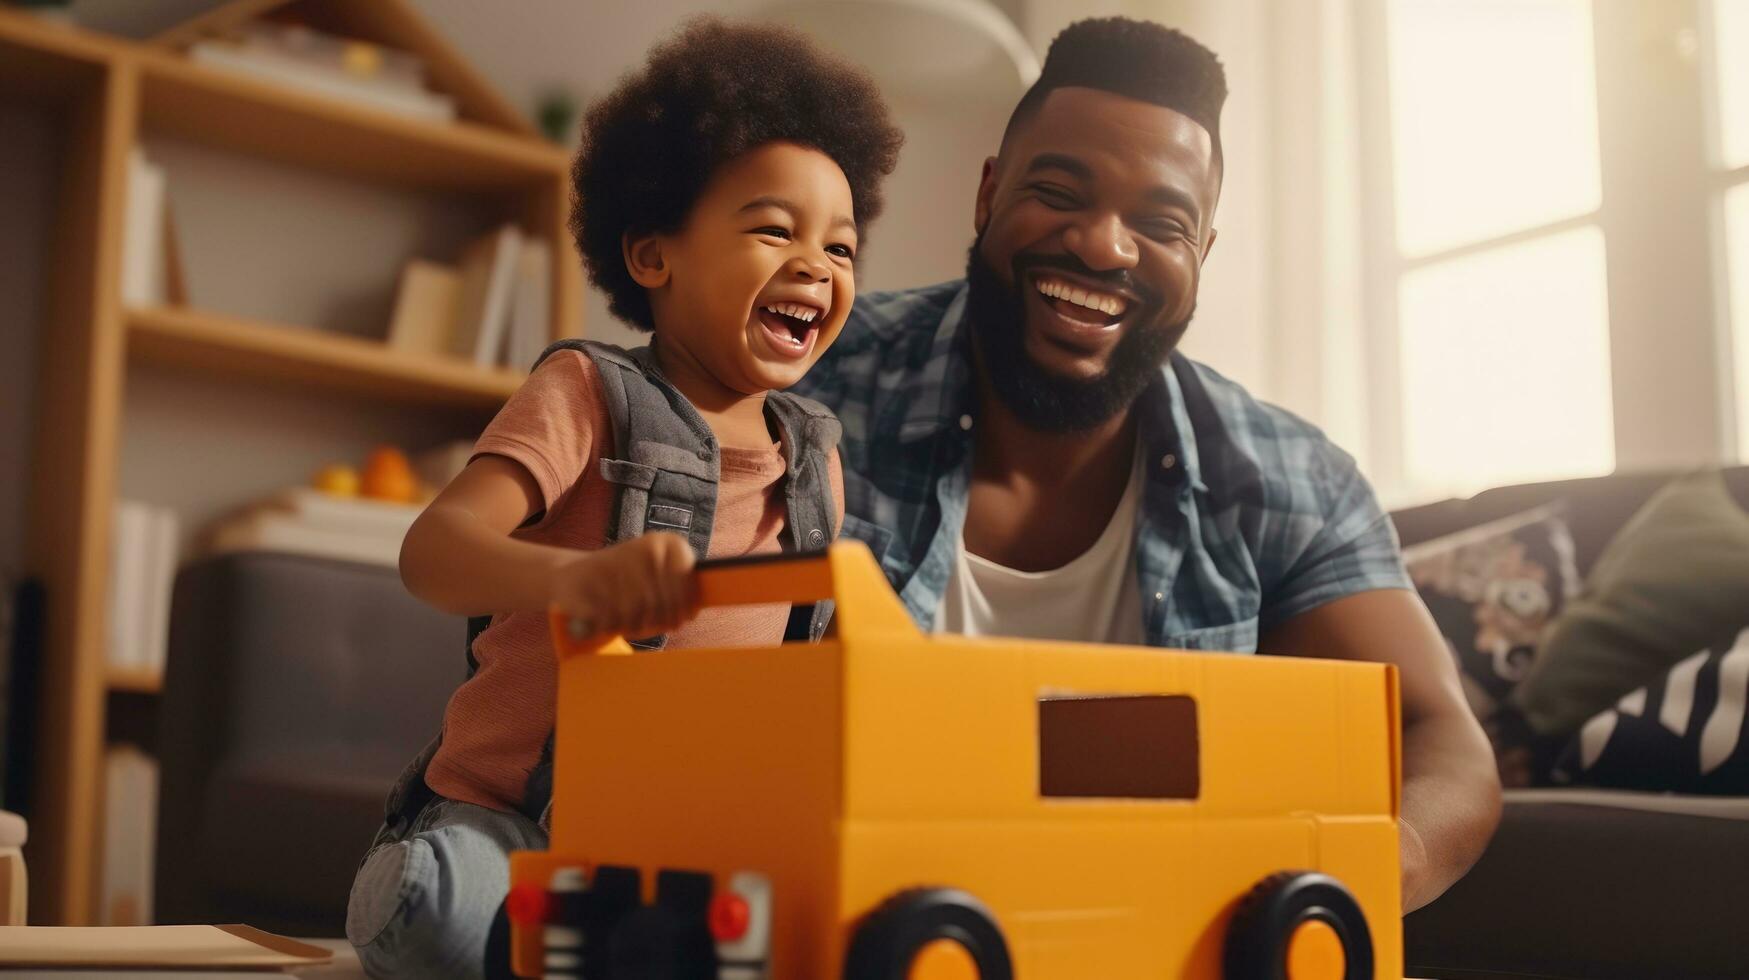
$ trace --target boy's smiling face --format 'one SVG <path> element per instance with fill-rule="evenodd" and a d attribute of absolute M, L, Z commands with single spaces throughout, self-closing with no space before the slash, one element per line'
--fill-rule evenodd
<path fill-rule="evenodd" d="M 826 154 L 791 143 L 770 143 L 727 163 L 710 181 L 679 232 L 626 241 L 627 268 L 648 288 L 663 359 L 689 372 L 700 370 L 728 391 L 746 395 L 786 388 L 798 381 L 840 332 L 854 299 L 854 257 L 858 244 L 850 185 L 840 168 Z"/>

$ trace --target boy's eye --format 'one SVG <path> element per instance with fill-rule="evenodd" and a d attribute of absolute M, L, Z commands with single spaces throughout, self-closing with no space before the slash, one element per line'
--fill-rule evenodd
<path fill-rule="evenodd" d="M 759 235 L 763 235 L 780 238 L 788 241 L 792 234 L 786 229 L 774 226 L 769 226 L 760 228 L 754 230 L 753 233 Z"/>
<path fill-rule="evenodd" d="M 826 250 L 831 254 L 845 258 L 854 258 L 854 251 L 849 246 L 840 244 L 828 245 Z"/>

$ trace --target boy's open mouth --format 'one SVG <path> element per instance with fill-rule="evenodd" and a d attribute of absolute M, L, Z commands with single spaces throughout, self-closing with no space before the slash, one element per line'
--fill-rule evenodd
<path fill-rule="evenodd" d="M 817 322 L 825 311 L 808 304 L 785 302 L 757 306 L 754 312 L 772 345 L 779 353 L 797 357 L 804 356 L 811 348 Z"/>

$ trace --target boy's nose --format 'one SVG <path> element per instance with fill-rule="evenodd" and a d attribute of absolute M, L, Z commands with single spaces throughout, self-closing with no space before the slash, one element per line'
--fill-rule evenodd
<path fill-rule="evenodd" d="M 791 260 L 790 271 L 798 279 L 809 282 L 825 282 L 830 280 L 830 270 L 824 262 L 799 256 Z"/>

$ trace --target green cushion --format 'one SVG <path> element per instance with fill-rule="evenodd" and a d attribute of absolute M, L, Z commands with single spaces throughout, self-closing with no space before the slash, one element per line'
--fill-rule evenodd
<path fill-rule="evenodd" d="M 1716 470 L 1681 477 L 1659 490 L 1608 544 L 1588 576 L 1584 594 L 1570 602 L 1550 626 L 1532 668 L 1513 696 L 1534 730 L 1541 734 L 1568 734 L 1623 695 L 1660 677 L 1670 666 L 1749 623 L 1749 514 L 1733 499 Z"/>

